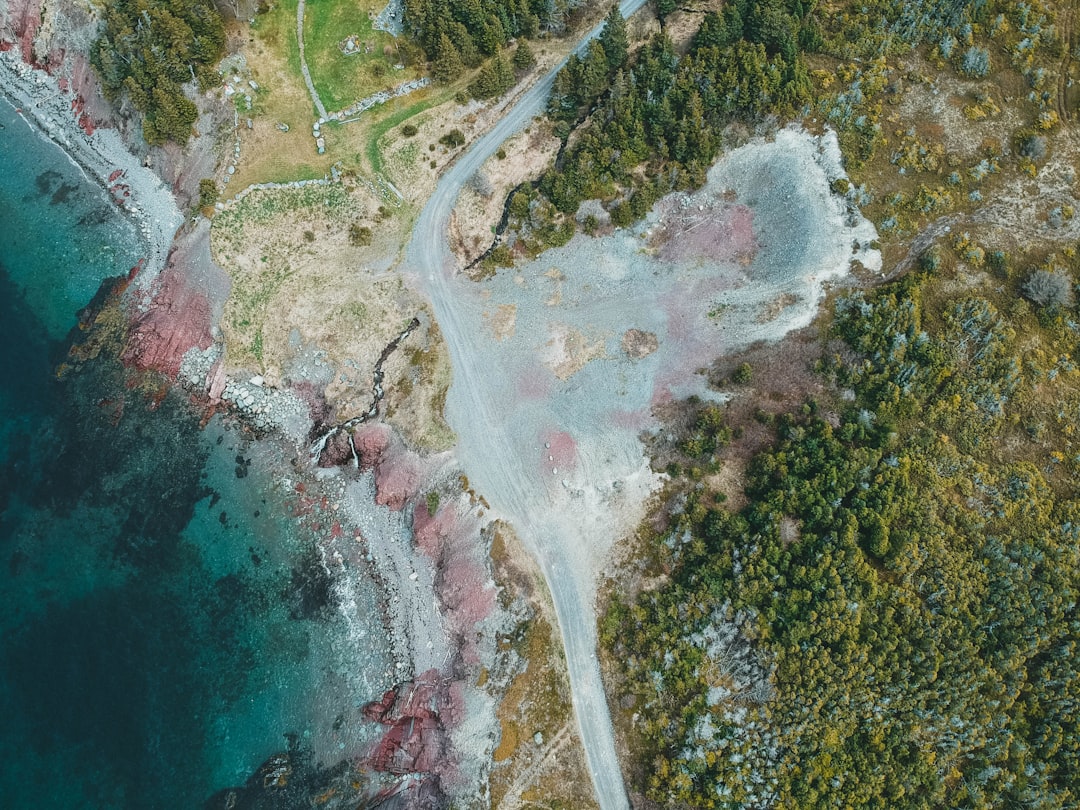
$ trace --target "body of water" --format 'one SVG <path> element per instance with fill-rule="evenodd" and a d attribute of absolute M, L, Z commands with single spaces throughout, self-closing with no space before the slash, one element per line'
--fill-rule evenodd
<path fill-rule="evenodd" d="M 0 462 L 0 796 L 0 806 L 16 808 L 195 808 L 223 786 L 242 784 L 267 757 L 293 744 L 330 763 L 360 748 L 371 733 L 354 720 L 371 689 L 356 686 L 356 670 L 381 673 L 390 667 L 385 639 L 356 643 L 334 602 L 334 582 L 319 576 L 318 539 L 294 516 L 295 494 L 282 480 L 282 451 L 253 443 L 217 419 L 204 429 L 182 393 L 135 389 L 111 346 L 67 373 L 58 374 L 72 339 L 81 340 L 76 313 L 92 299 L 103 279 L 125 274 L 142 255 L 138 232 L 59 149 L 33 132 L 8 104 L 0 100 Z M 351 593 L 378 628 L 375 587 L 353 585 Z"/>

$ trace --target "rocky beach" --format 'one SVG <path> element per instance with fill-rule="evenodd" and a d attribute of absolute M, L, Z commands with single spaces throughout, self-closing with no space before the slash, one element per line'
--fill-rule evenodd
<path fill-rule="evenodd" d="M 52 140 L 137 228 L 140 260 L 122 269 L 81 318 L 80 332 L 65 364 L 69 380 L 87 380 L 102 361 L 111 370 L 103 385 L 156 386 L 149 400 L 134 390 L 106 409 L 120 431 L 140 423 L 154 432 L 154 415 L 167 401 L 199 447 L 211 447 L 192 456 L 194 480 L 213 481 L 197 459 L 218 457 L 223 439 L 236 457 L 235 470 L 223 461 L 208 497 L 181 498 L 178 519 L 204 559 L 236 559 L 219 570 L 218 583 L 259 591 L 274 587 L 259 580 L 268 553 L 289 576 L 289 619 L 270 603 L 246 619 L 268 627 L 322 624 L 321 638 L 308 634 L 309 661 L 254 652 L 256 664 L 238 667 L 242 673 L 278 668 L 313 701 L 264 692 L 263 717 L 226 712 L 238 750 L 215 746 L 219 779 L 223 762 L 249 762 L 248 771 L 220 785 L 209 806 L 244 806 L 271 796 L 278 806 L 290 806 L 300 793 L 337 787 L 340 802 L 392 802 L 379 806 L 425 806 L 446 793 L 482 795 L 484 767 L 497 738 L 493 695 L 520 664 L 495 650 L 495 633 L 511 631 L 515 619 L 497 603 L 482 533 L 484 507 L 462 482 L 449 455 L 417 456 L 384 424 L 349 428 L 346 456 L 320 459 L 310 444 L 336 425 L 322 388 L 335 377 L 315 349 L 299 349 L 288 378 L 273 386 L 254 373 L 226 376 L 218 323 L 230 284 L 210 255 L 207 223 L 185 225 L 170 188 L 124 145 L 120 132 L 88 117 L 83 98 L 64 77 L 63 65 L 30 66 L 19 46 L 0 51 L 0 82 L 17 115 Z M 214 510 L 229 477 L 243 490 L 253 459 L 261 471 L 251 486 L 275 502 L 241 520 L 221 510 L 217 527 L 195 519 L 199 507 Z M 8 516 L 5 533 L 16 559 L 35 560 L 39 552 L 24 550 L 26 525 Z M 264 727 L 280 720 L 276 744 L 250 737 L 244 726 Z M 138 801 L 119 784 L 98 788 L 122 806 Z M 276 516 L 275 542 L 258 527 L 260 511 Z M 216 535 L 223 529 L 256 541 L 228 550 L 240 539 Z M 126 323 L 119 344 L 111 330 L 119 314 Z M 486 690 L 475 687 L 480 669 L 492 673 Z M 142 487 L 151 493 L 162 488 L 154 475 Z M 154 667 L 153 661 L 126 660 L 128 665 Z M 127 778 L 131 785 L 142 784 L 144 774 Z M 148 714 L 131 722 L 161 722 Z M 321 660 L 322 674 L 307 667 Z"/>

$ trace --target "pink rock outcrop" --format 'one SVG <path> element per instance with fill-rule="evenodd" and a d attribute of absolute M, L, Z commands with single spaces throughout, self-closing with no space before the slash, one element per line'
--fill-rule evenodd
<path fill-rule="evenodd" d="M 447 681 L 440 676 L 437 670 L 432 669 L 420 675 L 412 681 L 401 684 L 385 693 L 380 701 L 371 702 L 363 707 L 363 714 L 369 720 L 386 726 L 387 730 L 368 758 L 372 769 L 399 775 L 436 773 L 445 762 L 446 736 L 441 716 L 445 713 L 453 714 L 452 698 Z"/>
<path fill-rule="evenodd" d="M 464 661 L 473 665 L 480 660 L 474 643 L 477 625 L 491 615 L 495 608 L 497 592 L 487 570 L 476 555 L 475 535 L 478 530 L 474 519 L 460 517 L 452 504 L 445 505 L 432 517 L 424 503 L 416 505 L 413 521 L 414 542 L 421 551 L 433 561 L 438 572 L 435 583 L 447 631 L 456 641 Z"/>
<path fill-rule="evenodd" d="M 23 61 L 29 64 L 34 63 L 34 39 L 41 25 L 42 13 L 40 0 L 9 0 L 6 18 L 7 28 L 14 34 L 20 49 Z"/>
<path fill-rule="evenodd" d="M 361 469 L 370 470 L 379 464 L 390 445 L 391 431 L 385 424 L 364 424 L 353 432 L 353 441 L 360 460 Z"/>
<path fill-rule="evenodd" d="M 148 307 L 135 317 L 122 358 L 124 362 L 141 370 L 158 370 L 174 380 L 177 376 L 184 354 L 193 347 L 206 350 L 211 344 L 211 304 L 205 290 L 196 285 L 182 267 L 174 250 L 166 267 L 153 283 Z"/>

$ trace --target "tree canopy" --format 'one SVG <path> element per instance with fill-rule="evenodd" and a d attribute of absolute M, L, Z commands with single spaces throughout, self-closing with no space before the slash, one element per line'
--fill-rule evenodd
<path fill-rule="evenodd" d="M 837 304 L 832 332 L 844 347 L 821 370 L 854 397 L 828 418 L 814 410 L 780 419 L 777 442 L 751 462 L 747 478 L 748 506 L 734 513 L 710 504 L 706 491 L 694 490 L 656 542 L 670 578 L 627 604 L 616 599 L 601 633 L 622 671 L 622 699 L 634 705 L 646 794 L 665 805 L 723 809 L 747 806 L 921 808 L 1074 807 L 1080 799 L 1080 611 L 1080 492 L 1073 477 L 1054 473 L 1080 399 L 1078 371 L 1054 346 L 1072 344 L 1066 317 L 1040 329 L 1019 309 L 1026 334 L 976 290 L 948 294 L 928 276 L 915 276 L 873 293 L 852 293 Z M 1025 429 L 1046 400 L 1062 415 L 1054 441 Z M 694 444 L 694 452 L 722 453 L 722 444 Z M 1032 329 L 1046 350 L 1031 351 Z"/>
<path fill-rule="evenodd" d="M 205 88 L 217 82 L 214 66 L 223 54 L 225 38 L 223 21 L 210 0 L 109 0 L 104 9 L 104 30 L 92 49 L 91 61 L 99 76 L 106 96 L 113 101 L 125 95 L 143 115 L 143 134 L 149 144 L 159 144 L 169 140 L 182 144 L 187 142 L 198 114 L 195 104 L 184 94 L 183 85 L 193 81 Z"/>

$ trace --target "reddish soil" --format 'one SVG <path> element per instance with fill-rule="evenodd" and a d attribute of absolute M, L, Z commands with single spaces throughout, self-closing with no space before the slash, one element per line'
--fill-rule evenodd
<path fill-rule="evenodd" d="M 561 470 L 570 470 L 576 467 L 577 459 L 577 443 L 570 434 L 563 431 L 548 430 L 544 433 L 541 440 L 544 445 L 541 449 L 542 458 L 541 463 L 542 467 L 547 468 L 555 467 Z"/>
<path fill-rule="evenodd" d="M 458 641 L 463 659 L 468 664 L 478 664 L 479 659 L 475 644 L 477 624 L 491 615 L 495 607 L 497 594 L 488 571 L 477 558 L 475 543 L 477 528 L 473 519 L 460 517 L 453 504 L 446 504 L 432 516 L 424 503 L 419 503 L 415 510 L 413 524 L 414 540 L 418 548 L 434 561 L 439 572 L 436 582 L 441 606 L 448 633 Z"/>
<path fill-rule="evenodd" d="M 654 239 L 654 245 L 659 247 L 659 255 L 664 261 L 678 263 L 698 261 L 716 261 L 748 263 L 760 247 L 753 230 L 753 211 L 744 205 L 712 203 L 701 211 L 694 204 L 683 209 L 674 197 L 661 208 L 664 224 Z"/>

